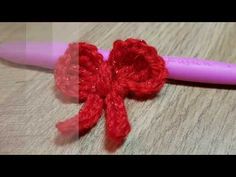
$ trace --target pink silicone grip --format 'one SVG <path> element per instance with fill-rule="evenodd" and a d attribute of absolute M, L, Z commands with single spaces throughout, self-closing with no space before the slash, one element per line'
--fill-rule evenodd
<path fill-rule="evenodd" d="M 57 43 L 51 42 L 24 42 L 18 41 L 20 42 L 13 42 L 0 44 L 0 58 L 16 63 L 42 67 L 45 68 L 53 69 L 58 59 L 65 51 L 69 44 L 56 42 Z"/>
<path fill-rule="evenodd" d="M 169 73 L 168 78 L 171 79 L 186 81 L 206 83 L 236 85 L 236 65 L 227 63 L 211 61 L 204 60 L 202 59 L 190 58 L 163 56 Z M 66 49 L 68 45 L 65 43 L 54 42 L 50 43 L 38 42 L 13 42 L 15 43 L 0 44 L 0 57 L 15 63 L 31 65 L 38 66 L 46 68 L 53 69 L 58 58 L 63 54 Z M 100 50 L 98 51 L 103 54 L 104 60 L 108 60 L 109 53 L 108 51 Z"/>
<path fill-rule="evenodd" d="M 236 85 L 236 65 L 227 63 L 206 60 L 193 58 L 186 58 L 178 57 L 164 56 L 169 73 L 169 78 L 177 80 L 179 80 L 197 82 L 205 83 L 220 84 Z"/>

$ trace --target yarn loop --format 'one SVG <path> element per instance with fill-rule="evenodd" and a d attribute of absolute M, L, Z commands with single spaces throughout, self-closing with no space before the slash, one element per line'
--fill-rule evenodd
<path fill-rule="evenodd" d="M 129 133 L 131 128 L 128 119 L 124 101 L 125 97 L 129 96 L 138 99 L 146 99 L 155 96 L 162 88 L 166 80 L 168 73 L 163 58 L 159 56 L 155 48 L 149 45 L 144 41 L 130 38 L 124 41 L 120 40 L 115 41 L 109 56 L 108 61 L 103 61 L 103 57 L 98 51 L 96 46 L 84 42 L 74 43 L 70 44 L 64 55 L 60 57 L 56 66 L 54 74 L 55 78 L 56 86 L 64 95 L 78 99 L 81 102 L 85 102 L 85 103 L 79 113 L 73 117 L 62 122 L 57 123 L 56 127 L 63 134 L 82 134 L 88 131 L 94 126 L 95 126 L 102 114 L 103 109 L 105 110 L 106 128 L 106 134 L 109 138 L 118 142 L 123 141 Z"/>

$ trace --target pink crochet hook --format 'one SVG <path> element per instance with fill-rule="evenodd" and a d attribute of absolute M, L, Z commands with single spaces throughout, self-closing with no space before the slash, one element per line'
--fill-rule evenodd
<path fill-rule="evenodd" d="M 232 64 L 220 62 L 206 60 L 193 58 L 189 58 L 166 56 L 161 56 L 164 58 L 169 74 L 167 78 L 177 80 L 204 83 L 219 84 L 232 85 L 236 85 L 236 64 Z M 16 63 L 21 64 L 37 66 L 45 68 L 53 69 L 58 59 L 64 52 L 69 44 L 58 42 L 12 42 L 10 43 L 6 43 L 0 44 L 0 58 Z M 104 57 L 104 61 L 108 59 L 109 51 L 99 50 Z"/>

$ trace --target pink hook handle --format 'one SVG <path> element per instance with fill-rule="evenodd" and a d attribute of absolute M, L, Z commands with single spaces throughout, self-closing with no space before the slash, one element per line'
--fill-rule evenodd
<path fill-rule="evenodd" d="M 168 78 L 171 79 L 186 81 L 205 83 L 220 84 L 232 85 L 236 85 L 236 65 L 227 63 L 213 61 L 209 61 L 201 59 L 166 56 L 163 57 L 166 63 L 167 68 L 169 72 Z M 5 43 L 0 45 L 0 57 L 4 59 L 15 63 L 22 64 L 37 66 L 45 68 L 53 69 L 59 57 L 63 54 L 66 49 L 68 45 L 66 43 L 56 42 L 14 42 L 10 43 Z M 104 60 L 108 59 L 109 51 L 99 50 L 104 56 Z"/>
<path fill-rule="evenodd" d="M 59 56 L 63 54 L 68 45 L 65 43 L 60 43 L 40 42 L 23 42 L 19 41 L 21 42 L 16 42 L 6 43 L 0 44 L 0 58 L 10 61 L 14 63 L 29 65 L 42 67 L 45 68 L 53 69 Z"/>

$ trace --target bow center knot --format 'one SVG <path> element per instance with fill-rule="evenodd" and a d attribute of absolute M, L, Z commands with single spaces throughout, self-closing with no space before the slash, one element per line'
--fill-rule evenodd
<path fill-rule="evenodd" d="M 94 87 L 94 92 L 96 92 L 100 97 L 105 98 L 110 91 L 111 91 L 113 82 L 112 77 L 112 69 L 110 65 L 106 62 L 103 62 L 99 68 L 97 75 L 97 79 L 95 84 Z"/>

